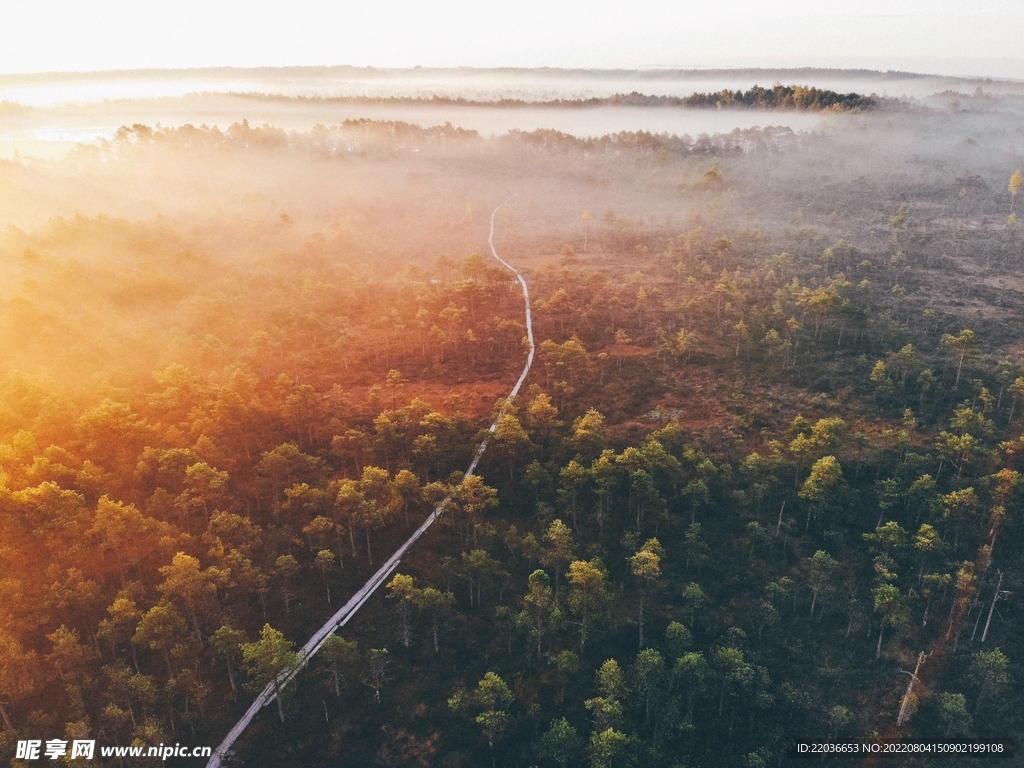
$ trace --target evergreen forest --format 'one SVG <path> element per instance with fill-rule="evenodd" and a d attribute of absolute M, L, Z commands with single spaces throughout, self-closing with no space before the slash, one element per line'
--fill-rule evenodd
<path fill-rule="evenodd" d="M 942 109 L 780 87 L 729 97 L 764 107 L 831 108 L 836 115 L 815 132 L 766 127 L 692 137 L 626 131 L 586 139 L 547 129 L 487 137 L 465 129 L 360 119 L 300 132 L 240 121 L 229 128 L 130 126 L 56 160 L 0 160 L 0 762 L 14 766 L 18 739 L 98 739 L 102 744 L 216 744 L 305 643 L 447 496 L 452 500 L 359 612 L 259 713 L 224 764 L 251 766 L 698 768 L 785 765 L 787 739 L 1019 738 L 1024 730 L 1024 483 L 1024 239 L 1020 113 L 963 95 Z M 529 284 L 536 359 L 517 398 L 507 398 L 528 357 L 521 285 L 487 248 L 492 211 L 495 249 Z M 978 761 L 919 757 L 901 765 L 972 765 Z M 489 444 L 474 475 L 463 473 L 488 434 Z M 127 757 L 110 765 L 161 764 Z"/>

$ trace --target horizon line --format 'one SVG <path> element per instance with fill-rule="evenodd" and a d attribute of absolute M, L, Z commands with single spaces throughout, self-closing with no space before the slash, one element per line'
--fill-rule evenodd
<path fill-rule="evenodd" d="M 367 74 L 439 72 L 458 73 L 473 72 L 560 73 L 682 75 L 732 74 L 746 72 L 797 72 L 843 74 L 884 78 L 901 77 L 978 81 L 1024 82 L 1018 78 L 983 75 L 954 75 L 894 69 L 875 69 L 867 67 L 781 66 L 716 66 L 692 64 L 651 64 L 632 67 L 572 67 L 550 66 L 478 66 L 468 65 L 448 66 L 418 65 L 403 67 L 347 64 L 296 64 L 247 66 L 223 65 L 192 67 L 144 67 L 86 70 L 46 70 L 30 72 L 0 72 L 0 78 L 9 79 L 73 76 L 84 77 L 139 75 L 156 75 L 182 73 L 196 74 L 226 72 L 270 72 L 352 70 Z"/>

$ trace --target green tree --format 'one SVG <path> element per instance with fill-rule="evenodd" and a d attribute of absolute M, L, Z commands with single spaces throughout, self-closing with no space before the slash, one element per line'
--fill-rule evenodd
<path fill-rule="evenodd" d="M 355 509 L 356 521 L 364 529 L 366 538 L 368 561 L 372 566 L 371 531 L 380 529 L 386 526 L 401 502 L 391 482 L 388 472 L 382 468 L 365 466 L 359 484 L 359 490 L 363 498 Z"/>
<path fill-rule="evenodd" d="M 604 422 L 604 416 L 598 411 L 590 408 L 584 415 L 575 419 L 572 425 L 571 432 L 567 442 L 572 449 L 578 451 L 585 458 L 593 458 L 599 455 L 607 443 L 607 435 Z"/>
<path fill-rule="evenodd" d="M 698 584 L 692 582 L 685 585 L 682 591 L 683 609 L 690 611 L 690 626 L 693 627 L 695 616 L 697 609 L 703 606 L 707 599 L 704 593 Z"/>
<path fill-rule="evenodd" d="M 261 693 L 268 685 L 272 687 L 281 722 L 285 719 L 284 708 L 282 700 L 285 694 L 283 679 L 297 663 L 297 655 L 294 650 L 294 643 L 286 639 L 283 634 L 266 623 L 261 631 L 260 640 L 250 643 L 245 643 L 240 646 L 248 679 L 245 685 L 246 689 L 253 693 Z"/>
<path fill-rule="evenodd" d="M 431 623 L 431 633 L 435 655 L 439 653 L 439 639 L 440 623 L 455 603 L 455 596 L 449 591 L 443 592 L 433 587 L 427 587 L 417 592 L 416 602 L 419 607 L 429 615 Z"/>
<path fill-rule="evenodd" d="M 970 677 L 977 687 L 978 691 L 974 713 L 976 717 L 983 706 L 992 701 L 998 700 L 1005 687 L 1011 682 L 1010 660 L 1000 649 L 996 648 L 992 652 L 980 651 L 974 655 L 970 671 Z"/>
<path fill-rule="evenodd" d="M 144 646 L 161 653 L 165 661 L 169 679 L 174 676 L 171 661 L 170 651 L 181 640 L 188 629 L 187 623 L 170 603 L 163 602 L 149 609 L 141 618 L 131 642 L 137 645 Z"/>
<path fill-rule="evenodd" d="M 954 391 L 957 389 L 964 360 L 973 350 L 976 344 L 976 340 L 975 333 L 968 329 L 963 329 L 958 335 L 944 334 L 941 339 L 941 346 L 953 353 L 957 360 L 957 373 L 954 386 Z"/>
<path fill-rule="evenodd" d="M 544 458 L 556 431 L 564 425 L 558 418 L 558 410 L 553 404 L 550 397 L 546 393 L 538 392 L 527 406 L 525 417 L 528 426 L 541 449 L 541 458 Z"/>
<path fill-rule="evenodd" d="M 909 612 L 904 600 L 898 588 L 891 584 L 883 584 L 872 590 L 872 596 L 874 601 L 875 611 L 881 614 L 880 627 L 876 650 L 876 660 L 880 658 L 884 630 L 885 626 L 898 627 L 906 623 L 909 617 Z"/>
<path fill-rule="evenodd" d="M 595 675 L 599 696 L 585 701 L 584 705 L 591 713 L 595 730 L 601 732 L 610 728 L 622 728 L 624 723 L 624 710 L 620 700 L 627 695 L 628 691 L 625 676 L 621 668 L 614 659 L 608 659 L 601 666 Z"/>
<path fill-rule="evenodd" d="M 559 519 L 554 519 L 544 534 L 544 539 L 548 546 L 544 559 L 544 564 L 552 568 L 555 574 L 555 595 L 559 593 L 559 574 L 562 569 L 576 558 L 577 546 L 570 529 Z"/>
<path fill-rule="evenodd" d="M 809 525 L 813 512 L 815 517 L 826 502 L 831 492 L 840 485 L 843 478 L 842 467 L 834 456 L 824 456 L 815 462 L 808 477 L 799 491 L 799 497 L 810 502 L 805 530 L 809 529 Z"/>
<path fill-rule="evenodd" d="M 475 703 L 482 710 L 475 719 L 482 729 L 486 738 L 491 756 L 492 768 L 495 764 L 494 749 L 495 744 L 507 730 L 512 721 L 506 710 L 513 700 L 513 695 L 507 684 L 496 673 L 489 671 L 478 683 L 474 696 Z"/>
<path fill-rule="evenodd" d="M 154 427 L 132 410 L 130 405 L 105 399 L 101 403 L 87 410 L 76 422 L 75 429 L 84 444 L 85 455 L 103 467 L 112 470 L 126 465 L 132 466 L 145 445 L 153 445 Z"/>
<path fill-rule="evenodd" d="M 606 584 L 606 572 L 600 560 L 596 559 L 589 561 L 576 561 L 570 564 L 567 576 L 572 586 L 567 601 L 570 611 L 577 617 L 580 628 L 580 654 L 583 655 L 594 620 L 604 609 L 609 599 Z"/>
<path fill-rule="evenodd" d="M 671 621 L 666 628 L 665 633 L 665 641 L 669 656 L 669 660 L 681 657 L 692 642 L 692 635 L 688 628 L 680 622 L 676 621 Z"/>
<path fill-rule="evenodd" d="M 142 614 L 136 604 L 135 600 L 122 593 L 114 601 L 107 609 L 108 617 L 98 622 L 97 637 L 109 639 L 115 646 L 123 642 L 129 647 L 132 658 L 133 665 L 137 673 L 141 674 L 136 653 L 135 646 L 131 641 Z"/>
<path fill-rule="evenodd" d="M 616 660 L 610 659 L 604 662 L 595 675 L 598 689 L 602 696 L 611 699 L 622 699 L 628 691 L 624 673 Z"/>
<path fill-rule="evenodd" d="M 355 526 L 360 517 L 360 509 L 366 501 L 364 494 L 360 490 L 357 481 L 349 479 L 341 482 L 337 487 L 335 503 L 335 510 L 347 524 L 352 551 L 352 557 L 356 558 L 355 539 Z"/>
<path fill-rule="evenodd" d="M 617 474 L 615 462 L 615 451 L 606 448 L 591 464 L 589 471 L 590 476 L 594 479 L 596 486 L 595 493 L 598 501 L 595 513 L 599 528 L 599 542 L 603 542 L 603 534 L 606 515 L 610 507 L 612 494 L 617 482 Z"/>
<path fill-rule="evenodd" d="M 904 387 L 908 375 L 916 370 L 919 365 L 920 360 L 912 344 L 907 344 L 897 352 L 893 352 L 888 355 L 891 364 L 900 373 L 900 386 Z"/>
<path fill-rule="evenodd" d="M 187 467 L 184 474 L 183 490 L 176 500 L 176 504 L 189 518 L 194 510 L 201 510 L 207 523 L 216 505 L 228 503 L 227 493 L 228 473 L 217 470 L 205 462 L 197 462 Z"/>
<path fill-rule="evenodd" d="M 646 542 L 642 548 L 629 558 L 630 573 L 637 579 L 639 586 L 638 624 L 639 632 L 639 648 L 644 649 L 644 612 L 647 595 L 656 585 L 661 576 L 660 559 L 664 551 L 656 538 L 652 538 Z"/>
<path fill-rule="evenodd" d="M 335 562 L 336 558 L 333 552 L 328 549 L 318 550 L 312 566 L 320 570 L 325 586 L 327 599 L 329 604 L 331 603 L 330 584 L 327 574 L 328 570 L 332 568 Z"/>
<path fill-rule="evenodd" d="M 397 370 L 391 369 L 388 373 L 386 379 L 386 385 L 391 390 L 392 396 L 392 410 L 397 410 L 397 396 L 399 391 L 403 389 L 408 380 Z"/>
<path fill-rule="evenodd" d="M 103 666 L 103 671 L 108 683 L 104 696 L 111 702 L 103 712 L 104 719 L 116 721 L 125 718 L 125 710 L 134 727 L 138 728 L 139 722 L 157 701 L 158 691 L 152 677 L 133 672 L 127 665 L 115 663 Z M 199 693 L 198 701 L 203 695 Z"/>
<path fill-rule="evenodd" d="M 477 533 L 485 511 L 498 506 L 497 490 L 484 484 L 482 479 L 475 475 L 470 475 L 463 480 L 455 490 L 454 499 L 472 527 L 474 550 L 478 547 Z"/>
<path fill-rule="evenodd" d="M 359 661 L 359 647 L 356 641 L 346 639 L 337 635 L 331 635 L 324 643 L 317 654 L 319 664 L 327 668 L 328 678 L 336 696 L 341 697 L 341 684 L 344 679 L 346 671 L 352 669 Z"/>
<path fill-rule="evenodd" d="M 307 483 L 295 483 L 284 490 L 286 500 L 281 506 L 282 511 L 287 513 L 287 520 L 297 527 L 320 516 L 325 507 L 328 500 L 328 495 L 326 491 L 320 488 L 311 486 Z"/>
<path fill-rule="evenodd" d="M 500 563 L 484 550 L 480 549 L 474 549 L 467 553 L 463 553 L 461 558 L 462 572 L 469 582 L 470 590 L 470 605 L 474 605 L 474 585 L 475 587 L 475 604 L 479 607 L 482 603 L 482 587 L 485 580 L 509 575 L 500 568 Z"/>
<path fill-rule="evenodd" d="M 700 523 L 692 523 L 687 527 L 684 537 L 684 547 L 686 554 L 685 568 L 688 574 L 691 564 L 695 565 L 699 576 L 703 566 L 710 558 L 711 549 L 704 540 L 702 534 L 702 527 Z"/>
<path fill-rule="evenodd" d="M 533 489 L 535 502 L 541 505 L 541 494 L 543 489 L 547 489 L 550 486 L 551 478 L 546 468 L 537 460 L 533 460 L 526 467 L 523 473 L 523 484 Z"/>
<path fill-rule="evenodd" d="M 422 496 L 422 489 L 420 485 L 419 480 L 414 473 L 406 469 L 402 469 L 395 476 L 393 484 L 394 489 L 400 498 L 406 524 L 409 525 L 409 511 L 410 505 L 414 507 L 421 502 Z"/>
<path fill-rule="evenodd" d="M 353 668 L 358 663 L 359 657 L 358 645 L 356 641 L 350 641 L 333 634 L 326 639 L 319 652 L 318 656 L 322 663 L 326 664 L 332 686 L 336 696 L 340 697 L 340 687 L 346 671 Z"/>
<path fill-rule="evenodd" d="M 572 459 L 560 472 L 561 486 L 558 492 L 559 498 L 568 505 L 573 523 L 573 529 L 578 532 L 577 507 L 580 492 L 584 487 L 589 475 L 585 467 L 576 461 Z"/>
<path fill-rule="evenodd" d="M 295 557 L 290 555 L 282 555 L 277 558 L 274 565 L 274 572 L 281 580 L 282 593 L 287 615 L 290 611 L 290 603 L 296 597 L 292 590 L 291 586 L 292 580 L 299 571 L 299 566 Z"/>
<path fill-rule="evenodd" d="M 574 727 L 564 717 L 552 721 L 548 730 L 537 743 L 536 752 L 538 756 L 556 763 L 561 768 L 565 768 L 575 761 L 582 748 L 582 741 Z"/>
<path fill-rule="evenodd" d="M 244 630 L 235 629 L 229 626 L 224 625 L 214 632 L 209 639 L 210 648 L 214 655 L 225 660 L 232 692 L 237 692 L 236 671 L 242 659 L 241 645 L 248 641 L 248 637 Z"/>
<path fill-rule="evenodd" d="M 683 358 L 684 362 L 688 362 L 691 354 L 697 348 L 698 337 L 695 332 L 684 329 L 680 329 L 677 333 L 674 341 L 673 350 L 677 354 Z M 772 348 L 770 346 L 770 357 Z"/>
<path fill-rule="evenodd" d="M 623 705 L 618 699 L 599 696 L 585 701 L 584 705 L 591 715 L 595 731 L 601 731 L 611 728 L 622 727 L 625 715 Z"/>
<path fill-rule="evenodd" d="M 643 706 L 645 725 L 649 727 L 651 723 L 651 712 L 658 702 L 665 689 L 666 676 L 664 658 L 656 649 L 647 648 L 640 651 L 637 656 L 631 669 L 632 686 L 637 698 Z"/>
<path fill-rule="evenodd" d="M 687 701 L 687 709 L 686 722 L 692 724 L 694 704 L 697 697 L 703 695 L 706 690 L 706 681 L 711 677 L 711 670 L 705 658 L 701 652 L 687 652 L 677 659 L 673 671 L 673 675 L 682 685 L 686 693 Z"/>
<path fill-rule="evenodd" d="M 91 681 L 90 666 L 98 654 L 90 647 L 83 644 L 78 631 L 61 624 L 54 632 L 45 636 L 53 646 L 51 652 L 44 657 L 48 669 L 56 672 L 65 693 L 65 701 L 68 713 L 74 715 L 85 715 L 84 690 Z"/>
<path fill-rule="evenodd" d="M 515 414 L 507 410 L 498 417 L 493 437 L 496 449 L 505 456 L 508 463 L 510 482 L 514 479 L 518 457 L 526 452 L 532 444 L 526 431 Z"/>
<path fill-rule="evenodd" d="M 414 585 L 414 578 L 410 576 L 401 574 L 396 574 L 386 586 L 388 593 L 387 598 L 395 601 L 399 619 L 399 634 L 403 646 L 407 648 L 411 646 L 411 619 L 412 609 L 418 597 L 420 591 Z"/>
<path fill-rule="evenodd" d="M 559 697 L 559 701 L 564 701 L 565 695 L 565 689 L 571 677 L 579 672 L 580 664 L 579 657 L 571 650 L 565 649 L 554 655 L 552 658 L 558 672 L 558 676 L 561 683 L 561 691 Z"/>
<path fill-rule="evenodd" d="M 784 363 L 789 350 L 789 342 L 782 339 L 776 328 L 772 328 L 767 331 L 765 336 L 760 343 L 767 349 L 769 360 L 772 360 L 775 354 L 781 353 Z"/>
<path fill-rule="evenodd" d="M 543 570 L 537 569 L 528 578 L 528 592 L 522 599 L 523 609 L 518 618 L 518 622 L 528 630 L 530 634 L 536 641 L 536 649 L 538 661 L 541 657 L 543 643 L 551 628 L 553 618 L 557 609 L 554 593 L 551 587 L 550 579 Z"/>
<path fill-rule="evenodd" d="M 941 504 L 943 519 L 949 521 L 954 527 L 954 550 L 958 548 L 960 530 L 964 523 L 973 520 L 980 508 L 980 502 L 972 486 L 968 488 L 961 489 L 942 496 L 940 500 Z"/>
<path fill-rule="evenodd" d="M 622 768 L 627 764 L 628 756 L 627 751 L 631 740 L 625 734 L 611 727 L 603 731 L 592 733 L 588 747 L 588 753 L 591 768 Z"/>
<path fill-rule="evenodd" d="M 198 559 L 179 551 L 173 558 L 171 564 L 160 569 L 160 573 L 166 579 L 158 587 L 165 598 L 172 601 L 176 599 L 184 604 L 192 618 L 197 639 L 202 643 L 202 636 L 200 630 L 199 611 L 216 601 L 217 583 L 225 581 L 225 574 L 212 567 L 202 570 Z"/>
<path fill-rule="evenodd" d="M 749 663 L 745 661 L 743 653 L 738 648 L 724 647 L 717 650 L 713 658 L 713 663 L 718 673 L 720 684 L 720 696 L 718 716 L 722 716 L 727 693 L 746 686 L 751 680 L 754 674 L 754 669 Z"/>
<path fill-rule="evenodd" d="M 953 738 L 968 734 L 972 727 L 972 718 L 967 709 L 966 698 L 963 693 L 953 693 L 943 692 L 940 697 L 939 704 L 939 712 L 940 718 L 945 725 L 944 738 Z"/>
<path fill-rule="evenodd" d="M 749 344 L 751 337 L 748 327 L 742 318 L 730 329 L 730 334 L 736 342 L 736 346 L 735 357 L 738 358 L 742 346 Z"/>
<path fill-rule="evenodd" d="M 310 552 L 315 552 L 323 548 L 324 538 L 335 531 L 335 524 L 331 519 L 322 515 L 318 515 L 302 528 L 302 532 L 307 536 L 307 540 Z"/>
<path fill-rule="evenodd" d="M 295 443 L 285 443 L 269 451 L 263 453 L 256 469 L 262 487 L 271 500 L 274 512 L 279 514 L 282 508 L 282 495 L 285 489 L 305 481 L 310 487 L 319 487 L 324 467 L 324 460 L 301 452 Z"/>
<path fill-rule="evenodd" d="M 819 596 L 829 595 L 834 588 L 833 581 L 839 562 L 822 550 L 817 550 L 810 560 L 808 570 L 808 584 L 812 590 L 813 596 L 809 615 L 813 617 L 815 606 Z"/>

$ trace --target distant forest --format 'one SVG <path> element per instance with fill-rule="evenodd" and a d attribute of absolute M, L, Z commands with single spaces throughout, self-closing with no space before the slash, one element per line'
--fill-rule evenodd
<path fill-rule="evenodd" d="M 344 121 L 336 126 L 320 126 L 308 133 L 291 132 L 272 126 L 253 127 L 246 121 L 233 124 L 225 130 L 187 125 L 177 128 L 156 130 L 144 125 L 122 126 L 115 135 L 115 141 L 104 146 L 102 152 L 111 159 L 124 152 L 129 145 L 190 149 L 203 148 L 304 151 L 323 158 L 353 153 L 378 157 L 396 151 L 442 150 L 446 147 L 480 148 L 486 143 L 477 131 L 454 127 L 450 124 L 425 128 L 407 122 L 357 119 Z M 768 126 L 764 128 L 735 129 L 729 133 L 700 134 L 696 137 L 645 131 L 631 132 L 627 131 L 595 137 L 580 138 L 554 129 L 512 130 L 496 141 L 497 145 L 535 152 L 549 152 L 571 157 L 602 153 L 638 152 L 642 155 L 677 156 L 721 156 L 755 152 L 769 152 L 800 145 L 801 137 L 787 127 Z M 715 172 L 708 172 L 700 183 L 705 186 L 714 182 Z"/>
<path fill-rule="evenodd" d="M 878 103 L 876 99 L 855 93 L 841 94 L 834 91 L 805 86 L 785 86 L 777 84 L 769 90 L 756 85 L 746 92 L 725 89 L 716 93 L 696 93 L 683 100 L 686 106 L 711 107 L 723 107 L 742 106 L 769 109 L 833 110 L 838 111 L 861 111 L 874 108 Z"/>
<path fill-rule="evenodd" d="M 877 108 L 880 101 L 876 98 L 856 93 L 841 94 L 834 91 L 809 86 L 776 84 L 770 89 L 755 85 L 747 91 L 725 89 L 714 93 L 695 93 L 686 97 L 643 94 L 636 91 L 626 94 L 580 99 L 558 99 L 540 102 L 509 98 L 485 101 L 435 95 L 428 99 L 419 97 L 296 97 L 280 95 L 269 96 L 263 93 L 242 93 L 233 95 L 262 100 L 309 101 L 369 104 L 420 104 L 505 107 L 598 107 L 605 106 L 660 107 L 744 107 L 761 109 L 824 110 L 858 112 Z"/>

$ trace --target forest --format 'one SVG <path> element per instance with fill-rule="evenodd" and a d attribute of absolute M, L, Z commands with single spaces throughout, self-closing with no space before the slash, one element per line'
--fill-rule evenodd
<path fill-rule="evenodd" d="M 746 91 L 726 89 L 713 93 L 696 92 L 688 96 L 671 96 L 646 94 L 635 91 L 600 97 L 535 101 L 518 98 L 506 98 L 484 101 L 458 96 L 446 96 L 434 95 L 427 99 L 421 96 L 359 97 L 288 97 L 281 95 L 273 97 L 280 101 L 331 102 L 413 104 L 428 103 L 437 105 L 521 107 L 530 106 L 559 107 L 564 108 L 613 106 L 723 108 L 741 107 L 767 109 L 824 110 L 838 112 L 858 112 L 875 108 L 879 102 L 879 98 L 853 93 L 841 94 L 831 90 L 808 86 L 775 84 L 770 89 L 755 85 Z M 237 94 L 264 101 L 268 96 L 261 93 Z M 897 106 L 896 100 L 889 100 L 889 107 Z"/>
<path fill-rule="evenodd" d="M 788 738 L 1018 738 L 1024 727 L 1020 453 L 1024 448 L 1024 233 L 1017 221 L 1023 159 L 1019 114 L 965 97 L 942 108 L 871 103 L 866 97 L 791 93 L 782 87 L 733 96 L 745 104 L 854 109 L 821 131 L 762 128 L 693 137 L 628 131 L 588 138 L 540 129 L 487 137 L 462 128 L 364 120 L 298 132 L 240 121 L 227 128 L 132 125 L 56 160 L 0 160 L 0 760 L 11 764 L 18 739 L 92 738 L 108 744 L 219 743 L 255 697 L 446 496 L 453 501 L 361 611 L 276 697 L 235 745 L 231 766 L 556 766 L 681 768 L 783 765 Z M 490 256 L 486 234 L 495 208 L 495 248 L 529 283 L 537 357 L 519 397 L 506 399 L 526 359 L 523 297 L 513 275 Z M 497 424 L 476 474 L 462 475 L 492 421 Z M 971 760 L 917 758 L 902 765 L 974 765 Z"/>
<path fill-rule="evenodd" d="M 828 109 L 835 111 L 860 111 L 873 108 L 879 103 L 876 98 L 855 93 L 840 94 L 830 90 L 803 86 L 785 86 L 776 83 L 771 89 L 755 86 L 746 91 L 735 91 L 723 90 L 717 93 L 696 93 L 683 100 L 687 106 L 719 108 L 737 106 L 780 109 L 809 109 L 813 110 Z"/>

